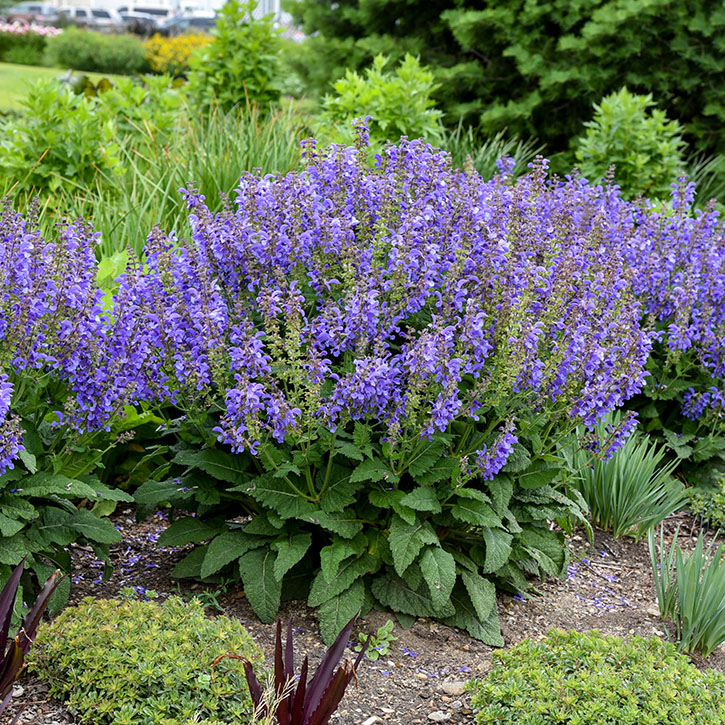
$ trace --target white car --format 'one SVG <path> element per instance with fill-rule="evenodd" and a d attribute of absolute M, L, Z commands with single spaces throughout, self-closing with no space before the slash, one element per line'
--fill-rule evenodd
<path fill-rule="evenodd" d="M 100 31 L 111 32 L 122 31 L 125 27 L 124 21 L 118 11 L 110 9 L 97 8 L 74 6 L 69 7 L 63 7 L 58 10 L 61 20 L 68 24 Z"/>

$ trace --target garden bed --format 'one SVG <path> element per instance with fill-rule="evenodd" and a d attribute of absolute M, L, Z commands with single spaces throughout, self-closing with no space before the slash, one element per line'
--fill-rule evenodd
<path fill-rule="evenodd" d="M 539 587 L 542 596 L 515 598 L 501 593 L 498 597 L 498 611 L 507 647 L 529 637 L 539 637 L 554 627 L 580 631 L 597 630 L 621 637 L 636 635 L 666 637 L 665 627 L 658 614 L 646 541 L 617 540 L 597 529 L 591 549 L 582 531 L 572 537 L 572 560 L 566 580 L 548 580 Z M 357 688 L 351 685 L 333 722 L 346 725 L 389 721 L 410 724 L 434 722 L 465 723 L 473 721 L 468 696 L 461 691 L 464 680 L 485 674 L 490 666 L 493 649 L 473 639 L 466 633 L 423 618 L 406 631 L 396 623 L 389 653 L 376 662 L 365 661 L 359 672 Z M 136 587 L 141 596 L 149 589 L 163 597 L 177 593 L 201 598 L 211 616 L 219 612 L 242 620 L 271 663 L 275 626 L 261 624 L 252 611 L 239 585 L 217 588 L 185 582 L 180 585 L 170 575 L 175 563 L 184 557 L 184 549 L 156 549 L 155 541 L 169 523 L 160 513 L 138 524 L 129 508 L 113 519 L 123 536 L 123 543 L 111 548 L 115 570 L 108 581 L 102 582 L 102 566 L 90 550 L 74 548 L 72 604 L 89 595 L 106 598 L 117 595 L 123 587 Z M 16 701 L 30 703 L 20 723 L 43 725 L 67 725 L 81 723 L 59 704 L 47 698 L 45 685 L 27 674 L 20 681 L 22 691 Z M 317 629 L 314 611 L 298 600 L 282 605 L 280 618 L 293 617 L 297 658 L 309 653 L 313 663 L 325 650 Z M 679 542 L 685 548 L 692 548 L 699 527 L 690 515 L 682 514 L 667 520 L 669 534 L 681 523 Z M 387 614 L 374 611 L 361 619 L 354 632 L 374 633 L 388 618 Z M 710 667 L 725 673 L 725 646 L 721 646 L 706 660 L 695 656 L 692 661 L 702 669 Z"/>

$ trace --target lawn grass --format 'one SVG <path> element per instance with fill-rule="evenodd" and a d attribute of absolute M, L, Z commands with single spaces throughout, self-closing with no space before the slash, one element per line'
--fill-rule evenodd
<path fill-rule="evenodd" d="M 4 111 L 21 109 L 21 103 L 27 94 L 30 85 L 37 80 L 54 78 L 67 72 L 67 69 L 0 63 L 0 110 Z M 81 72 L 95 82 L 105 76 L 112 80 L 114 76 L 103 74 Z"/>

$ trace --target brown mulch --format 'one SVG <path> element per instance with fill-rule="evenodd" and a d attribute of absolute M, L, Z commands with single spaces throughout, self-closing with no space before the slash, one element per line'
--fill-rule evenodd
<path fill-rule="evenodd" d="M 527 637 L 540 637 L 553 628 L 599 631 L 623 637 L 634 635 L 668 637 L 658 613 L 646 541 L 618 540 L 596 529 L 592 547 L 581 532 L 571 537 L 572 560 L 566 580 L 549 580 L 538 586 L 538 594 L 515 598 L 499 594 L 498 607 L 505 644 L 512 645 Z M 429 722 L 473 723 L 469 699 L 462 689 L 465 679 L 484 675 L 490 666 L 492 649 L 461 631 L 421 618 L 408 631 L 396 624 L 389 654 L 376 662 L 364 661 L 358 673 L 358 686 L 351 685 L 332 723 L 339 725 L 369 725 L 386 722 L 416 725 Z M 156 548 L 155 541 L 168 523 L 160 513 L 138 524 L 129 508 L 114 519 L 123 536 L 123 543 L 111 548 L 115 571 L 106 583 L 101 580 L 102 567 L 90 549 L 74 548 L 71 604 L 86 596 L 113 597 L 124 585 L 157 592 L 162 597 L 172 594 L 201 596 L 211 616 L 218 613 L 240 618 L 271 663 L 275 626 L 260 623 L 247 603 L 240 585 L 232 585 L 215 591 L 205 585 L 175 581 L 169 574 L 186 551 Z M 29 703 L 19 723 L 26 725 L 82 725 L 61 704 L 47 698 L 47 688 L 36 678 L 23 674 L 13 703 Z M 279 613 L 283 621 L 293 616 L 297 659 L 309 654 L 313 667 L 326 648 L 319 637 L 314 612 L 303 601 L 285 603 Z M 693 545 L 698 532 L 694 520 L 683 514 L 666 522 L 669 536 L 682 523 L 679 543 L 685 548 Z M 358 621 L 356 632 L 373 633 L 393 615 L 374 611 Z M 699 668 L 713 668 L 725 673 L 725 646 L 721 646 L 705 661 L 698 657 L 692 659 Z"/>

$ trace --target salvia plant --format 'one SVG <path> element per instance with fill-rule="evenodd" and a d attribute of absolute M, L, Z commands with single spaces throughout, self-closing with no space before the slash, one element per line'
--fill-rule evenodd
<path fill-rule="evenodd" d="M 356 672 L 365 651 L 364 647 L 353 664 L 348 661 L 337 667 L 345 651 L 357 615 L 355 615 L 340 632 L 330 649 L 326 652 L 312 678 L 308 681 L 308 658 L 305 657 L 299 676 L 295 673 L 291 618 L 288 624 L 286 643 L 283 650 L 281 635 L 281 623 L 278 619 L 275 646 L 274 690 L 276 695 L 273 712 L 267 709 L 262 687 L 254 671 L 253 663 L 242 657 L 249 689 L 258 717 L 265 718 L 274 715 L 278 725 L 326 725 L 336 710 L 350 681 L 356 677 Z M 217 662 L 224 657 L 238 657 L 234 655 L 222 655 Z"/>
<path fill-rule="evenodd" d="M 693 551 L 686 555 L 677 544 L 677 532 L 673 537 L 669 550 L 665 547 L 663 531 L 661 527 L 659 539 L 659 555 L 657 551 L 654 530 L 649 532 L 649 548 L 660 612 L 663 618 L 673 620 L 680 649 L 689 653 L 699 649 L 704 657 L 709 656 L 725 639 L 725 547 L 721 544 L 715 546 L 714 540 L 706 549 L 704 536 L 700 533 Z"/>
<path fill-rule="evenodd" d="M 251 605 L 263 621 L 274 621 L 282 597 L 305 597 L 319 612 L 322 634 L 330 643 L 355 612 L 377 605 L 393 610 L 406 623 L 416 616 L 431 616 L 500 646 L 494 586 L 523 591 L 531 575 L 562 574 L 568 565 L 563 529 L 584 515 L 586 504 L 571 484 L 562 447 L 579 425 L 591 428 L 639 392 L 638 408 L 650 429 L 660 417 L 655 396 L 665 396 L 706 428 L 722 413 L 723 236 L 714 212 L 691 213 L 692 187 L 678 186 L 666 211 L 622 199 L 615 185 L 593 186 L 579 177 L 549 178 L 545 160 L 534 161 L 529 174 L 514 180 L 511 160 L 501 160 L 498 174 L 487 182 L 471 169 L 454 170 L 447 155 L 420 141 L 405 141 L 372 155 L 363 123 L 355 146 L 320 150 L 306 141 L 304 171 L 275 176 L 245 174 L 229 207 L 214 214 L 193 185 L 183 191 L 189 210 L 190 240 L 154 228 L 141 258 L 131 260 L 112 297 L 104 297 L 95 283 L 94 233 L 80 221 L 60 228 L 60 242 L 46 242 L 33 224 L 7 209 L 2 219 L 3 458 L 5 493 L 23 499 L 0 543 L 16 536 L 12 556 L 43 551 L 59 562 L 71 540 L 86 537 L 101 554 L 117 535 L 90 502 L 127 495 L 102 484 L 104 452 L 130 429 L 158 419 L 163 440 L 144 457 L 158 468 L 134 494 L 139 516 L 163 502 L 188 513 L 169 526 L 159 545 L 200 544 L 174 569 L 177 576 L 240 578 Z M 718 454 L 717 434 L 687 438 L 695 460 Z M 597 455 L 607 458 L 621 446 L 637 418 L 628 415 Z M 691 392 L 669 383 L 683 364 L 694 370 Z"/>

